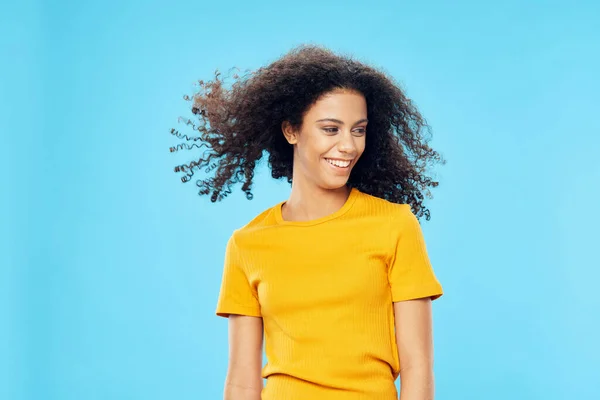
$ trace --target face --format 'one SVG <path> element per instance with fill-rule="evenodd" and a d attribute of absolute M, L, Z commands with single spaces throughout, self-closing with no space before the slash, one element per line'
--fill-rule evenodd
<path fill-rule="evenodd" d="M 354 91 L 338 89 L 323 96 L 304 115 L 302 126 L 299 132 L 294 132 L 289 125 L 284 123 L 283 128 L 284 134 L 289 143 L 294 145 L 294 181 L 300 179 L 316 185 L 324 189 L 337 189 L 347 184 L 351 171 L 364 151 L 367 122 L 367 108 L 366 101 L 363 95 Z"/>

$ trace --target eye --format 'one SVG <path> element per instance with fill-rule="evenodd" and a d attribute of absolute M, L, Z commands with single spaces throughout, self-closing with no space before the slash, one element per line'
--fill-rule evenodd
<path fill-rule="evenodd" d="M 322 128 L 325 132 L 335 134 L 333 133 L 337 133 L 339 130 L 339 128 L 337 127 L 325 127 L 323 128 Z M 353 130 L 353 132 L 359 135 L 364 135 L 366 132 L 366 127 L 360 127 Z"/>

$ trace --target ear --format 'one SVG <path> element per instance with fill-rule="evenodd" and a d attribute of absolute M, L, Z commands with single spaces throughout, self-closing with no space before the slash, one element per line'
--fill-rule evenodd
<path fill-rule="evenodd" d="M 284 135 L 288 143 L 292 144 L 292 145 L 297 143 L 298 139 L 298 133 L 296 132 L 288 121 L 284 121 L 282 124 L 281 128 Z"/>

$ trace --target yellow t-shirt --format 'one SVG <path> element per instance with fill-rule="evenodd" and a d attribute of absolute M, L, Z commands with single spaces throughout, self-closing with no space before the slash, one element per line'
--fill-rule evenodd
<path fill-rule="evenodd" d="M 399 373 L 399 362 L 395 337 L 393 302 L 425 297 L 438 298 L 443 292 L 431 266 L 419 222 L 407 204 L 396 204 L 353 189 L 343 207 L 331 215 L 311 221 L 284 221 L 281 212 L 282 202 L 260 214 L 247 224 L 233 233 L 227 244 L 222 282 L 216 312 L 220 317 L 235 314 L 263 317 L 266 361 L 262 374 L 267 380 L 262 393 L 262 400 L 393 400 L 398 398 L 395 381 Z"/>

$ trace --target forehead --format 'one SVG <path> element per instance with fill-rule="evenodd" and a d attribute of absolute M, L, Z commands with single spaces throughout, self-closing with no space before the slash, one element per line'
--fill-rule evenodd
<path fill-rule="evenodd" d="M 316 119 L 328 117 L 342 119 L 345 117 L 353 119 L 360 118 L 367 118 L 366 100 L 362 94 L 356 91 L 344 89 L 337 89 L 337 90 L 327 93 L 320 97 L 309 109 L 306 114 L 307 119 Z"/>

